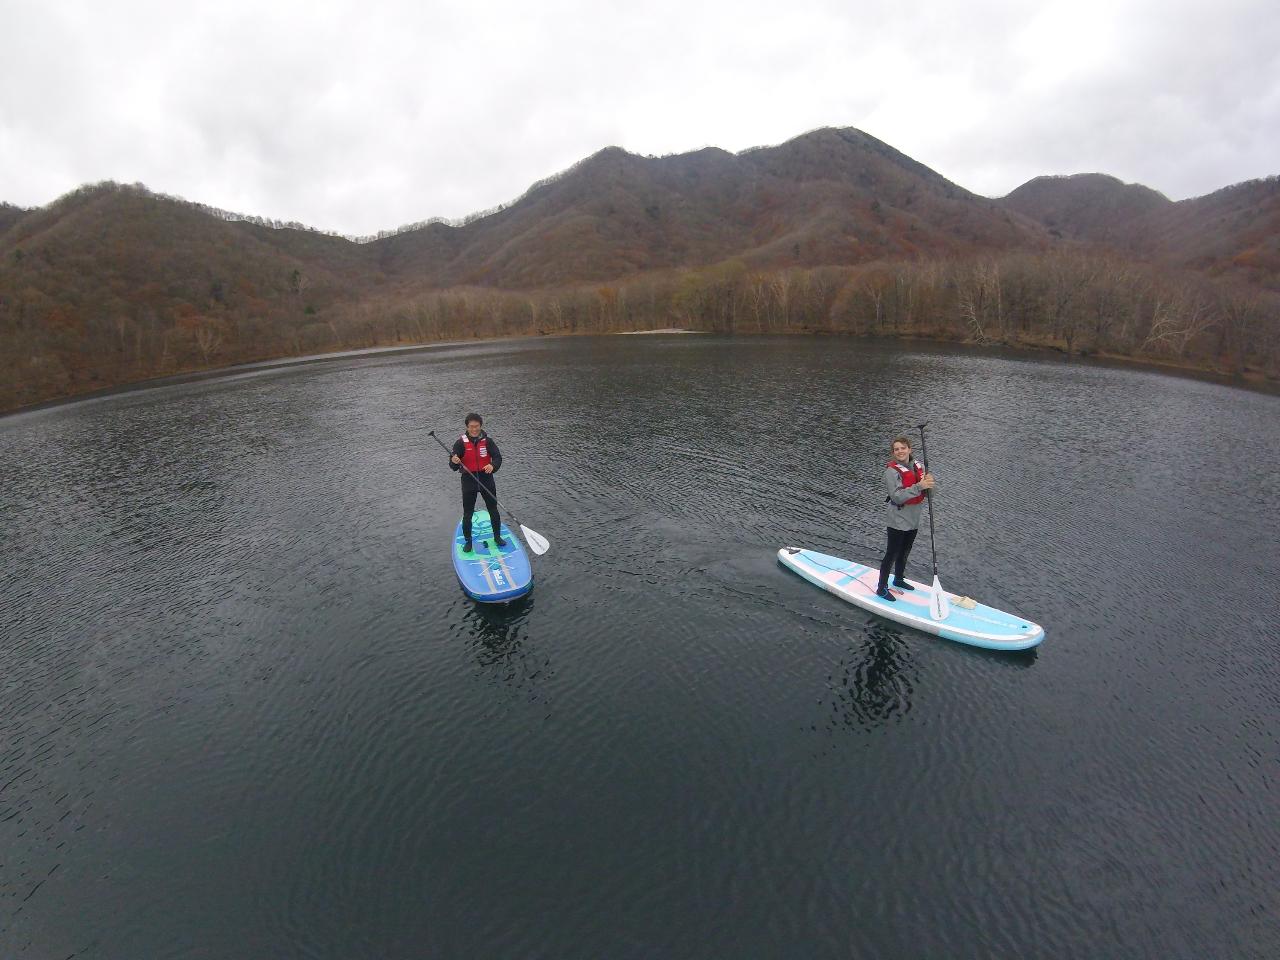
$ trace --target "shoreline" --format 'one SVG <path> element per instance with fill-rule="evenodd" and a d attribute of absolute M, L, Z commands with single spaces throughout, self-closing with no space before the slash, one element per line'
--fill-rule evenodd
<path fill-rule="evenodd" d="M 684 328 L 669 327 L 649 330 L 618 331 L 613 333 L 584 332 L 535 334 L 440 341 L 366 348 L 289 357 L 278 357 L 127 382 L 83 393 L 79 393 L 0 411 L 1 420 L 74 404 L 96 401 L 121 394 L 222 378 L 229 378 L 318 363 L 374 356 L 389 356 L 478 345 L 592 336 L 715 335 L 746 339 L 765 337 L 843 337 L 901 344 L 923 343 L 969 350 L 985 350 L 1055 358 L 1063 362 L 1142 370 L 1206 382 L 1273 396 L 1280 395 L 1280 382 L 1255 372 L 1233 375 L 1193 366 L 1147 358 L 1138 358 L 1106 353 L 1069 353 L 1063 348 L 1045 344 L 980 344 L 969 341 L 904 334 L 890 337 L 842 334 L 816 330 L 770 333 L 722 333 Z"/>
<path fill-rule="evenodd" d="M 0 412 L 0 420 L 78 403 L 97 401 L 122 394 L 223 378 L 229 379 L 298 366 L 355 358 L 404 354 L 476 345 L 529 340 L 543 340 L 565 335 L 533 335 L 480 338 L 365 348 L 299 356 L 279 357 L 199 370 L 194 370 L 134 381 L 21 406 Z"/>

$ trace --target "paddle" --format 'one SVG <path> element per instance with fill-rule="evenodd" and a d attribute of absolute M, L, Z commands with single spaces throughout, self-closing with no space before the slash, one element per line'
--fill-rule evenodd
<path fill-rule="evenodd" d="M 934 511 L 932 507 L 932 490 L 926 490 L 926 503 L 929 515 L 930 537 L 933 576 L 932 589 L 929 606 L 931 619 L 944 620 L 949 613 L 949 600 L 940 583 L 938 575 L 934 526 Z M 918 425 L 921 435 L 922 452 L 925 471 L 929 473 L 929 467 L 925 434 L 926 422 Z"/>
<path fill-rule="evenodd" d="M 518 524 L 531 550 L 538 555 L 546 554 L 550 547 L 550 543 L 544 536 L 521 523 L 506 507 L 501 505 L 495 495 L 494 502 Z M 452 451 L 436 435 L 433 429 L 427 433 L 448 453 L 452 455 Z M 479 478 L 464 465 L 460 464 L 461 468 L 479 484 Z M 494 532 L 500 535 L 500 530 Z"/>

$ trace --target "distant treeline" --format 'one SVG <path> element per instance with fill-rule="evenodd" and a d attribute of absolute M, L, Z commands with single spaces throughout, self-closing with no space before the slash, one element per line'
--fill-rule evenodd
<path fill-rule="evenodd" d="M 1050 347 L 1074 354 L 1125 357 L 1250 378 L 1280 381 L 1280 305 L 1275 294 L 1195 274 L 1093 254 L 1060 251 L 977 256 L 968 258 L 758 271 L 735 259 L 709 267 L 645 275 L 624 282 L 522 292 L 457 287 L 416 295 L 376 294 L 351 303 L 335 295 L 313 303 L 297 270 L 273 283 L 274 292 L 215 288 L 207 302 L 160 298 L 147 307 L 81 311 L 45 300 L 33 291 L 16 293 L 0 305 L 0 340 L 6 347 L 0 366 L 0 410 L 154 377 L 266 359 L 390 345 L 500 336 L 602 333 L 671 326 L 735 334 L 800 333 L 920 337 L 985 344 Z"/>

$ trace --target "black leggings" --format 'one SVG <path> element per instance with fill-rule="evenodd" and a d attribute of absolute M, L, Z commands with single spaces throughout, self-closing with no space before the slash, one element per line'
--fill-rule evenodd
<path fill-rule="evenodd" d="M 501 520 L 495 493 L 486 486 L 473 483 L 464 485 L 462 492 L 463 514 L 463 528 L 464 538 L 469 542 L 472 538 L 472 519 L 476 501 L 478 495 L 483 497 L 484 502 L 490 516 L 494 536 L 501 536 Z"/>
<path fill-rule="evenodd" d="M 903 578 L 906 562 L 917 534 L 917 530 L 899 530 L 887 527 L 888 542 L 886 552 L 881 563 L 878 588 L 882 590 L 887 587 L 890 570 L 893 569 L 895 578 L 899 579 Z"/>

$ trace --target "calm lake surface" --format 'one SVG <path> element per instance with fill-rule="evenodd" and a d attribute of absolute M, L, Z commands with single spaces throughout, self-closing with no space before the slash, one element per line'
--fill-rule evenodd
<path fill-rule="evenodd" d="M 111 397 L 0 419 L 0 955 L 9 958 L 140 958 L 1269 957 L 1280 955 L 1280 490 L 1280 399 L 1160 374 L 948 349 L 826 339 L 649 336 L 492 343 L 298 366 Z M 776 549 L 798 544 L 857 559 L 876 558 L 883 539 L 881 477 L 892 435 L 925 418 L 937 490 L 937 553 L 943 585 L 1041 622 L 1048 637 L 1030 656 L 981 652 L 873 619 L 779 567 Z M 466 411 L 478 408 L 505 455 L 498 495 L 522 521 L 552 540 L 528 599 L 493 609 L 464 598 L 449 563 L 460 485 L 426 431 L 452 439 Z M 927 524 L 912 556 L 911 575 L 931 576 Z"/>

